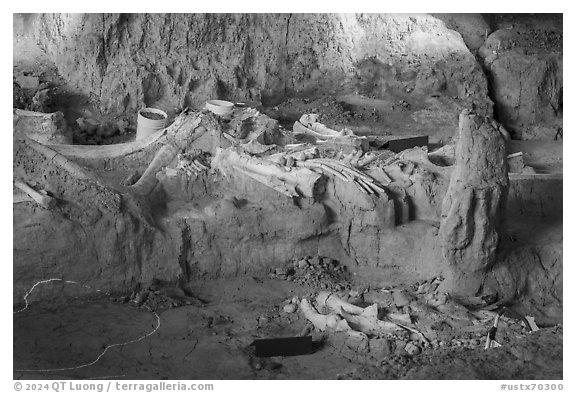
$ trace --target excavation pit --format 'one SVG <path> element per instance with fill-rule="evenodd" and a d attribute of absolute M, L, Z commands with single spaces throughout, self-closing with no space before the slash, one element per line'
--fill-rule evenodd
<path fill-rule="evenodd" d="M 562 140 L 556 137 L 562 121 L 562 50 L 554 43 L 562 34 L 561 20 L 550 17 L 540 23 L 527 16 L 509 16 L 526 39 L 516 41 L 534 52 L 516 51 L 507 30 L 509 19 L 476 15 L 459 16 L 433 15 L 350 15 L 160 14 L 90 15 L 39 14 L 16 18 L 15 31 L 13 178 L 14 379 L 77 379 L 110 377 L 120 379 L 562 379 L 563 261 Z M 255 339 L 312 336 L 313 352 L 293 357 L 258 358 L 250 345 Z M 155 107 L 167 122 L 146 137 L 137 137 L 138 108 Z M 514 82 L 536 86 L 545 75 L 542 87 L 519 91 L 520 107 L 511 107 L 502 91 L 514 91 Z M 231 104 L 225 114 L 203 106 L 215 97 Z M 126 57 L 138 42 L 145 65 Z M 530 75 L 517 68 L 516 56 L 535 67 Z M 105 52 L 91 63 L 64 60 L 92 58 L 96 47 Z M 545 48 L 533 45 L 545 36 L 553 43 Z M 61 36 L 55 26 L 69 26 L 70 35 Z M 126 39 L 92 41 L 90 37 L 122 37 Z M 415 136 L 410 145 L 390 145 Z M 169 34 L 158 26 L 175 26 Z M 495 46 L 497 37 L 508 44 Z"/>

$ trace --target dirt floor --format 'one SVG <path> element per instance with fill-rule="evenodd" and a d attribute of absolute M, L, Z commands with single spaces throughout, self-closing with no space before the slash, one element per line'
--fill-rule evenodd
<path fill-rule="evenodd" d="M 287 299 L 309 295 L 313 288 L 284 280 L 253 277 L 245 277 L 236 279 L 194 282 L 190 287 L 203 304 L 161 309 L 156 313 L 136 308 L 133 302 L 123 303 L 104 295 L 95 295 L 59 303 L 32 302 L 29 308 L 14 315 L 14 379 L 79 379 L 101 377 L 120 379 L 463 379 L 562 379 L 562 326 L 555 326 L 514 338 L 500 348 L 484 349 L 484 333 L 475 338 L 449 341 L 436 348 L 424 348 L 421 354 L 411 356 L 400 347 L 376 363 L 349 359 L 346 352 L 332 343 L 323 342 L 321 335 L 313 335 L 315 346 L 313 353 L 301 356 L 257 358 L 250 343 L 259 338 L 299 336 L 307 323 L 301 312 L 287 313 L 283 310 Z"/>

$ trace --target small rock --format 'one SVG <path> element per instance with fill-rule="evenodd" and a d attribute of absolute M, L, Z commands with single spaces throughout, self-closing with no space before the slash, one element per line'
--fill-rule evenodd
<path fill-rule="evenodd" d="M 286 305 L 283 308 L 284 312 L 290 314 L 290 313 L 294 313 L 298 307 L 294 304 L 291 303 Z"/>
<path fill-rule="evenodd" d="M 308 261 L 307 261 L 303 259 L 298 262 L 298 268 L 302 269 L 306 269 L 309 265 Z"/>
<path fill-rule="evenodd" d="M 275 271 L 276 275 L 286 275 L 287 273 L 287 269 L 283 268 L 277 268 Z"/>
<path fill-rule="evenodd" d="M 421 349 L 417 346 L 411 342 L 410 342 L 405 345 L 404 350 L 412 356 L 417 355 L 421 352 Z"/>
<path fill-rule="evenodd" d="M 28 89 L 33 90 L 37 88 L 38 88 L 39 82 L 39 78 L 34 76 L 19 75 L 16 79 L 19 85 L 24 89 Z"/>
<path fill-rule="evenodd" d="M 395 303 L 397 307 L 400 307 L 407 306 L 410 302 L 406 295 L 406 292 L 401 290 L 396 290 L 392 292 L 392 295 Z"/>
<path fill-rule="evenodd" d="M 145 302 L 149 295 L 149 292 L 147 291 L 144 291 L 137 293 L 134 298 L 134 302 L 139 306 L 143 304 Z"/>
<path fill-rule="evenodd" d="M 310 264 L 314 266 L 320 264 L 320 257 L 316 256 L 312 257 L 309 261 Z"/>
<path fill-rule="evenodd" d="M 129 186 L 134 184 L 138 181 L 141 176 L 138 172 L 133 172 L 124 179 L 121 183 L 121 184 L 125 186 Z"/>
<path fill-rule="evenodd" d="M 407 341 L 403 340 L 396 340 L 395 343 L 396 349 L 396 353 L 400 353 L 405 352 L 404 349 L 407 344 Z"/>
<path fill-rule="evenodd" d="M 356 290 L 350 290 L 349 292 L 349 296 L 353 298 L 359 297 L 360 296 L 360 292 Z"/>
<path fill-rule="evenodd" d="M 411 340 L 416 341 L 420 340 L 420 335 L 418 333 L 414 332 L 410 332 L 410 336 L 409 336 Z M 403 314 L 403 316 L 407 316 L 408 318 L 408 320 L 410 320 L 410 316 L 406 314 Z M 411 320 L 410 322 L 407 323 L 411 323 Z"/>

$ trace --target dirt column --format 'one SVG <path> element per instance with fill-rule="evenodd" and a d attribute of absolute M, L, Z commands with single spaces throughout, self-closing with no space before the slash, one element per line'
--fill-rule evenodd
<path fill-rule="evenodd" d="M 494 261 L 504 219 L 506 202 L 509 183 L 507 169 L 505 141 L 490 119 L 463 110 L 459 119 L 459 139 L 456 149 L 456 168 L 452 176 L 448 190 L 443 202 L 441 224 L 439 234 L 442 242 L 443 254 L 449 264 L 452 275 L 446 279 L 446 289 L 456 294 L 465 295 L 475 295 L 481 285 L 486 271 Z"/>

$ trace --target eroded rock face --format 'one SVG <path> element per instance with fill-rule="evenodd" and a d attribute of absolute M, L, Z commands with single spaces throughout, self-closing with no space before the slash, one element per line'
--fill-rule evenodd
<path fill-rule="evenodd" d="M 448 14 L 434 14 L 432 15 L 444 21 L 447 27 L 456 31 L 461 34 L 470 51 L 474 53 L 480 48 L 492 30 L 489 24 L 481 14 L 457 14 L 452 13 Z"/>
<path fill-rule="evenodd" d="M 442 219 L 439 231 L 445 258 L 451 266 L 453 275 L 449 281 L 455 292 L 473 295 L 479 289 L 485 272 L 495 260 L 501 226 L 503 222 L 509 182 L 507 173 L 506 150 L 503 138 L 490 119 L 464 111 L 460 116 L 459 133 L 459 142 L 456 149 L 456 165 L 442 208 Z"/>
<path fill-rule="evenodd" d="M 557 131 L 563 125 L 563 80 L 562 25 L 545 26 L 539 29 L 513 25 L 499 30 L 491 34 L 478 52 L 491 79 L 492 97 L 495 104 L 495 116 L 518 139 L 553 139 Z"/>
<path fill-rule="evenodd" d="M 490 68 L 494 83 L 494 96 L 496 103 L 496 109 L 499 119 L 521 139 L 553 139 L 557 130 L 562 124 L 563 105 L 562 100 L 562 54 L 554 54 L 544 57 L 529 55 L 519 52 L 511 51 L 498 58 L 491 63 Z"/>
<path fill-rule="evenodd" d="M 562 231 L 550 226 L 546 227 L 539 227 L 538 231 L 543 233 L 538 235 L 546 241 L 533 242 L 514 239 L 504 242 L 500 260 L 487 276 L 486 284 L 499 292 L 503 299 L 510 301 L 523 300 L 521 310 L 527 315 L 532 315 L 544 324 L 551 324 L 562 323 L 563 307 L 563 253 L 562 244 L 563 240 Z"/>
<path fill-rule="evenodd" d="M 134 113 L 142 105 L 155 105 L 169 112 L 187 106 L 201 106 L 207 99 L 254 100 L 273 105 L 289 96 L 326 93 L 341 93 L 358 89 L 380 96 L 413 88 L 418 80 L 423 92 L 440 90 L 491 111 L 491 103 L 487 96 L 486 78 L 459 34 L 447 28 L 443 21 L 428 15 L 371 14 L 44 14 L 36 19 L 39 42 L 53 57 L 62 75 L 81 90 L 98 98 L 103 112 L 113 115 Z M 417 78 L 420 69 L 426 70 Z"/>

